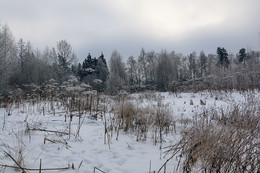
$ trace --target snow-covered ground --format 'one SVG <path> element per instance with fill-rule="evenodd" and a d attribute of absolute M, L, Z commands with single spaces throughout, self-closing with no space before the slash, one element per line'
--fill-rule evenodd
<path fill-rule="evenodd" d="M 42 108 L 49 103 L 43 102 L 34 105 L 29 103 L 22 104 L 18 107 L 12 106 L 9 117 L 7 109 L 0 108 L 0 165 L 17 166 L 11 158 L 5 152 L 9 154 L 18 161 L 21 160 L 23 166 L 27 168 L 39 168 L 41 158 L 41 168 L 62 168 L 70 166 L 71 169 L 55 171 L 43 171 L 47 172 L 93 172 L 95 167 L 107 173 L 128 173 L 143 173 L 151 171 L 157 171 L 170 156 L 164 157 L 164 149 L 160 150 L 160 144 L 154 145 L 152 141 L 149 137 L 146 141 L 136 141 L 136 136 L 131 133 L 127 133 L 120 131 L 119 139 L 116 141 L 116 134 L 112 135 L 109 143 L 104 144 L 104 122 L 100 117 L 96 120 L 92 119 L 88 113 L 84 114 L 81 120 L 82 124 L 78 137 L 75 137 L 78 125 L 78 117 L 73 118 L 71 126 L 71 136 L 51 132 L 39 131 L 39 129 L 44 129 L 52 131 L 65 132 L 69 132 L 69 118 L 65 119 L 65 112 L 61 109 L 56 111 L 56 115 L 46 109 L 44 114 Z M 260 93 L 255 91 L 243 93 L 234 92 L 230 93 L 222 92 L 180 93 L 150 93 L 133 94 L 129 99 L 140 106 L 144 107 L 155 104 L 160 100 L 162 104 L 168 108 L 174 120 L 186 118 L 192 119 L 195 116 L 200 114 L 204 111 L 214 111 L 219 112 L 227 109 L 232 104 L 237 103 L 241 104 L 251 98 L 250 96 L 254 95 L 254 99 L 259 99 Z M 171 133 L 164 137 L 164 141 L 162 148 L 170 145 L 177 141 L 180 136 L 178 128 L 176 133 Z M 175 172 L 178 162 L 174 157 L 167 165 L 167 172 Z M 9 172 L 7 173 L 17 172 L 17 169 L 0 167 L 0 172 Z M 36 131 L 28 130 L 28 126 L 31 129 L 36 128 Z M 177 127 L 182 129 L 182 124 Z M 206 104 L 202 106 L 201 101 Z M 73 163 L 74 169 L 71 168 Z"/>

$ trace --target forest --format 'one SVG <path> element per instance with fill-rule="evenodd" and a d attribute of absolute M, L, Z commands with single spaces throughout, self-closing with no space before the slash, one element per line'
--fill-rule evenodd
<path fill-rule="evenodd" d="M 166 91 L 182 91 L 187 90 L 198 91 L 207 89 L 212 90 L 243 90 L 259 88 L 260 84 L 259 76 L 260 72 L 259 64 L 260 52 L 242 48 L 235 53 L 230 53 L 223 47 L 216 47 L 216 53 L 206 55 L 202 50 L 200 53 L 195 52 L 185 55 L 173 51 L 169 52 L 165 50 L 158 52 L 152 50 L 148 51 L 142 48 L 138 57 L 122 57 L 118 51 L 114 50 L 110 57 L 106 59 L 102 52 L 97 58 L 89 54 L 86 57 L 83 62 L 79 61 L 70 43 L 65 40 L 58 41 L 56 47 L 50 48 L 47 46 L 43 52 L 38 49 L 33 48 L 33 46 L 29 41 L 25 42 L 22 38 L 17 43 L 11 31 L 7 25 L 0 25 L 0 91 L 1 95 L 5 95 L 18 89 L 24 90 L 25 86 L 32 85 L 40 87 L 43 90 L 52 78 L 60 86 L 74 76 L 82 83 L 89 85 L 92 89 L 114 95 L 123 90 L 130 92 L 135 92 L 147 90 Z"/>

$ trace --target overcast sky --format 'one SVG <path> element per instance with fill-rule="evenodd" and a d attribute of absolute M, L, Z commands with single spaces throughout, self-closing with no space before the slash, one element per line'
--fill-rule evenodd
<path fill-rule="evenodd" d="M 218 46 L 225 47 L 229 52 L 236 53 L 239 49 L 243 47 L 254 50 L 260 50 L 260 0 L 0 0 L 0 23 L 3 24 L 7 23 L 17 41 L 20 37 L 25 41 L 30 41 L 34 47 L 44 51 L 45 46 L 54 47 L 58 41 L 64 39 L 70 42 L 79 59 L 85 58 L 89 52 L 94 56 L 99 56 L 103 50 L 106 58 L 110 57 L 111 53 L 114 49 L 118 50 L 125 59 L 132 55 L 138 56 L 141 49 L 159 51 L 163 49 L 180 53 L 187 54 L 194 51 L 199 52 L 202 50 L 208 53 L 215 53 Z"/>

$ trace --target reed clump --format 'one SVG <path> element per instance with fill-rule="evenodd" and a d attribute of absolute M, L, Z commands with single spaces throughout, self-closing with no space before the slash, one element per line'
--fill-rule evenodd
<path fill-rule="evenodd" d="M 182 131 L 182 137 L 180 141 L 174 145 L 167 147 L 167 154 L 177 155 L 179 153 L 179 159 L 182 164 L 181 168 L 183 172 L 191 172 L 200 170 L 206 172 L 214 172 L 218 173 L 223 172 L 258 172 L 260 169 L 260 160 L 259 156 L 260 150 L 259 151 L 260 145 L 259 141 L 260 135 L 260 107 L 258 102 L 251 102 L 243 105 L 233 105 L 227 113 L 222 113 L 222 115 L 206 124 L 202 125 L 205 120 L 205 116 L 201 116 L 191 127 Z"/>

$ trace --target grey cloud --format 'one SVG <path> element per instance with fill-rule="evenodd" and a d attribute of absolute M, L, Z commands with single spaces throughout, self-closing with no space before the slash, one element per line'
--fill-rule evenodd
<path fill-rule="evenodd" d="M 102 50 L 108 59 L 113 50 L 116 49 L 127 59 L 130 55 L 138 56 L 141 48 L 158 51 L 162 49 L 172 50 L 186 54 L 196 51 L 204 50 L 205 52 L 214 53 L 217 46 L 224 46 L 232 52 L 236 52 L 239 47 L 248 47 L 259 50 L 259 43 L 260 37 L 256 36 L 260 31 L 259 14 L 260 0 L 254 0 L 249 1 L 239 0 L 232 0 L 228 1 L 222 0 L 217 1 L 199 0 L 195 2 L 193 0 L 187 1 L 176 1 L 166 0 L 162 2 L 154 0 L 142 0 L 138 1 L 126 0 L 122 1 L 112 0 L 98 0 L 94 1 L 88 0 L 67 1 L 61 0 L 46 0 L 42 1 L 28 0 L 21 1 L 19 0 L 0 0 L 0 18 L 1 22 L 7 22 L 13 33 L 16 39 L 23 38 L 32 42 L 34 47 L 42 49 L 46 46 L 52 47 L 61 39 L 65 39 L 69 41 L 80 58 L 85 58 L 89 52 L 98 57 Z"/>

